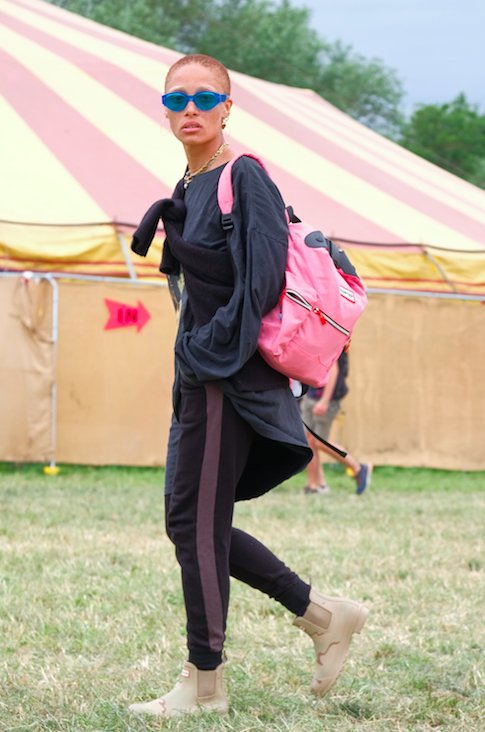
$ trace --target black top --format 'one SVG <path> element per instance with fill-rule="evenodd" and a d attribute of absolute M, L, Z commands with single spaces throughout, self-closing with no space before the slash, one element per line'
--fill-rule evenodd
<path fill-rule="evenodd" d="M 148 250 L 147 239 L 155 233 L 154 218 L 161 215 L 167 235 L 161 269 L 170 276 L 176 276 L 181 265 L 185 283 L 182 311 L 175 345 L 176 377 L 174 387 L 174 406 L 176 414 L 180 395 L 180 378 L 195 383 L 216 382 L 238 412 L 252 427 L 257 435 L 237 492 L 248 498 L 263 493 L 304 468 L 311 458 L 297 404 L 289 388 L 288 379 L 268 366 L 256 349 L 262 317 L 277 304 L 283 286 L 288 244 L 288 231 L 282 198 L 276 186 L 257 162 L 250 158 L 244 157 L 235 162 L 232 172 L 234 203 L 232 213 L 233 227 L 228 237 L 221 225 L 221 214 L 217 201 L 217 186 L 223 165 L 194 178 L 185 191 L 179 182 L 172 198 L 158 202 L 149 209 L 134 237 L 132 248 L 143 255 Z"/>
<path fill-rule="evenodd" d="M 193 179 L 185 194 L 186 216 L 183 229 L 183 239 L 171 239 L 171 251 L 182 266 L 187 296 L 176 346 L 176 353 L 182 373 L 188 378 L 200 381 L 228 378 L 240 389 L 260 390 L 288 386 L 288 379 L 267 365 L 257 350 L 257 341 L 262 316 L 277 304 L 283 286 L 288 243 L 288 233 L 281 196 L 277 188 L 257 162 L 245 156 L 236 162 L 233 168 L 234 203 L 232 216 L 234 228 L 228 236 L 221 226 L 221 214 L 217 201 L 217 188 L 223 165 Z"/>

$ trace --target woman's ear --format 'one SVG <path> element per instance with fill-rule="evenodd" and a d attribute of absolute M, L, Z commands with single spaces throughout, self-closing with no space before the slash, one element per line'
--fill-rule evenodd
<path fill-rule="evenodd" d="M 225 110 L 224 116 L 227 117 L 229 116 L 231 108 L 233 104 L 233 103 L 232 99 L 228 98 L 223 104 L 224 104 L 224 112 Z"/>
<path fill-rule="evenodd" d="M 233 99 L 229 99 L 224 102 L 224 113 L 221 122 L 221 126 L 223 130 L 225 128 L 230 115 L 230 111 L 233 103 L 232 100 Z"/>

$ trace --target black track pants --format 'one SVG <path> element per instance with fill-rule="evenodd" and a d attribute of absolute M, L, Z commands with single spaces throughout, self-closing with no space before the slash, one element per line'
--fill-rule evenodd
<path fill-rule="evenodd" d="M 187 617 L 187 639 L 190 661 L 200 669 L 214 668 L 221 662 L 229 600 L 229 583 L 231 575 L 275 598 L 296 615 L 302 615 L 308 605 L 310 588 L 262 544 L 244 532 L 231 528 L 237 484 L 247 461 L 253 438 L 252 430 L 233 408 L 230 402 L 215 385 L 192 386 L 183 384 L 180 416 L 180 436 L 172 494 L 167 496 L 166 518 L 168 535 L 175 544 L 177 559 L 181 567 L 183 588 Z"/>

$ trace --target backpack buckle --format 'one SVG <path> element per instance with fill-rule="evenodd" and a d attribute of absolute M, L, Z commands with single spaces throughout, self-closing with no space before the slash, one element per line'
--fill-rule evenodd
<path fill-rule="evenodd" d="M 231 214 L 222 214 L 221 217 L 221 225 L 223 230 L 228 231 L 226 230 L 231 230 L 233 227 L 233 223 Z"/>

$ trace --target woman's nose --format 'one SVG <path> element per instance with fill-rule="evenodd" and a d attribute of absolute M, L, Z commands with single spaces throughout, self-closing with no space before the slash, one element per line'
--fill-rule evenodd
<path fill-rule="evenodd" d="M 193 100 L 189 100 L 185 110 L 186 114 L 187 113 L 193 114 L 198 112 L 197 108 Z"/>

